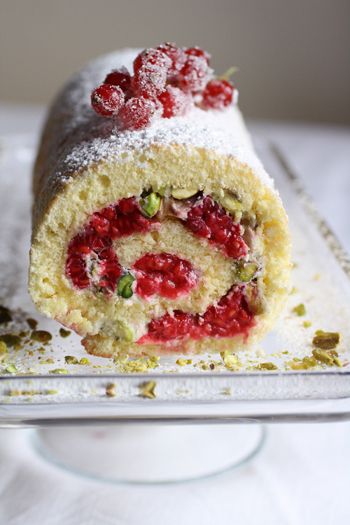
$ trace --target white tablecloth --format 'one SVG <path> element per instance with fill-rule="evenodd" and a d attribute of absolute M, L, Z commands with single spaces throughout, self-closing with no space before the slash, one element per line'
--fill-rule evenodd
<path fill-rule="evenodd" d="M 110 525 L 114 524 L 171 525 L 232 525 L 302 525 L 306 524 L 327 525 L 348 525 L 350 521 L 350 423 L 328 424 L 308 424 L 271 425 L 267 442 L 262 452 L 249 466 L 220 478 L 174 486 L 128 486 L 107 484 L 82 478 L 54 467 L 36 454 L 30 443 L 27 430 L 0 430 L 0 523 L 8 525 Z M 300 175 L 333 229 L 350 252 L 350 129 L 336 127 L 282 123 L 250 122 L 250 130 L 271 137 L 281 147 L 295 171 Z M 42 119 L 43 109 L 0 105 L 0 135 L 38 131 Z"/>

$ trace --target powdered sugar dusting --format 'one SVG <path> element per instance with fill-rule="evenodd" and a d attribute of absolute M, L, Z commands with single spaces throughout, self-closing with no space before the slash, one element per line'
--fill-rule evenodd
<path fill-rule="evenodd" d="M 157 119 L 149 128 L 138 131 L 120 129 L 115 133 L 113 121 L 109 118 L 98 116 L 91 107 L 90 99 L 92 89 L 99 85 L 111 70 L 125 66 L 132 72 L 132 63 L 139 50 L 126 49 L 100 58 L 88 64 L 76 74 L 59 95 L 51 110 L 46 128 L 45 153 L 49 152 L 44 163 L 36 171 L 34 189 L 40 203 L 35 212 L 35 219 L 39 220 L 53 196 L 66 184 L 75 172 L 81 172 L 103 160 L 123 161 L 126 152 L 140 152 L 154 145 L 169 147 L 175 144 L 207 151 L 209 155 L 223 156 L 234 159 L 250 167 L 265 185 L 273 190 L 273 183 L 255 154 L 249 135 L 237 106 L 231 105 L 224 110 L 203 110 L 195 106 L 184 116 Z"/>

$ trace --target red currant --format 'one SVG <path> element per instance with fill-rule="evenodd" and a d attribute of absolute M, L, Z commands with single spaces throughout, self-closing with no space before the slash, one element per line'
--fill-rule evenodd
<path fill-rule="evenodd" d="M 208 109 L 210 108 L 222 110 L 232 102 L 234 88 L 231 82 L 221 79 L 214 79 L 209 81 L 205 89 L 202 94 L 203 99 L 201 104 L 204 109 Z"/>
<path fill-rule="evenodd" d="M 120 114 L 122 120 L 125 128 L 132 130 L 138 130 L 143 129 L 147 127 L 151 124 L 152 118 L 156 113 L 156 105 L 152 101 L 142 97 L 136 98 L 136 97 L 130 99 L 125 105 Z"/>
<path fill-rule="evenodd" d="M 125 96 L 120 87 L 108 84 L 104 84 L 97 88 L 92 91 L 91 98 L 91 102 L 92 106 L 96 113 L 100 115 L 108 117 L 112 117 L 117 114 L 120 109 L 124 106 L 125 100 Z"/>
<path fill-rule="evenodd" d="M 205 51 L 201 49 L 198 46 L 194 46 L 196 47 L 186 49 L 185 52 L 187 55 L 196 56 L 205 59 L 208 65 L 209 65 L 210 55 Z"/>
<path fill-rule="evenodd" d="M 172 63 L 169 57 L 166 56 L 163 52 L 156 49 L 151 49 L 143 52 L 134 60 L 134 67 L 135 73 L 132 82 L 133 93 L 138 97 L 143 97 L 151 100 L 156 98 L 164 89 L 166 83 L 168 71 Z"/>
<path fill-rule="evenodd" d="M 168 77 L 167 79 L 168 83 L 175 83 L 178 79 L 179 72 L 182 68 L 185 63 L 187 57 L 184 51 L 180 48 L 178 48 L 173 44 L 166 43 L 157 47 L 157 50 L 161 51 L 171 60 L 172 64 L 168 71 Z"/>
<path fill-rule="evenodd" d="M 126 100 L 132 96 L 131 85 L 131 76 L 126 67 L 122 66 L 121 68 L 112 70 L 106 77 L 103 84 L 109 84 L 117 86 L 124 92 Z"/>
<path fill-rule="evenodd" d="M 181 88 L 186 92 L 190 92 L 195 93 L 203 90 L 207 82 L 208 70 L 208 64 L 204 58 L 191 55 L 189 55 L 185 63 L 180 72 L 179 77 Z"/>
<path fill-rule="evenodd" d="M 191 103 L 191 95 L 185 93 L 178 88 L 168 85 L 164 91 L 158 96 L 158 99 L 161 103 L 163 107 L 163 118 L 170 118 L 174 116 L 182 116 L 190 109 Z"/>

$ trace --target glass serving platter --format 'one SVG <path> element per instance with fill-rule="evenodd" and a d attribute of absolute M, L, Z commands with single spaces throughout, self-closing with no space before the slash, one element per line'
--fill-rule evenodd
<path fill-rule="evenodd" d="M 72 332 L 67 338 L 60 335 L 60 324 L 37 315 L 27 290 L 28 253 L 31 228 L 31 174 L 36 148 L 36 135 L 24 135 L 0 140 L 0 304 L 10 310 L 12 322 L 0 324 L 0 335 L 9 334 L 20 335 L 21 340 L 0 357 L 0 426 L 44 426 L 71 423 L 113 423 L 117 421 L 232 422 L 331 421 L 350 419 L 350 260 L 304 191 L 299 179 L 291 172 L 277 148 L 262 138 L 255 137 L 256 149 L 268 172 L 274 179 L 289 217 L 293 248 L 293 291 L 275 328 L 252 352 L 239 354 L 237 365 L 228 370 L 219 354 L 192 357 L 192 362 L 187 362 L 190 356 L 164 356 L 157 362 L 144 359 L 125 363 L 87 355 L 80 343 L 80 338 Z M 340 366 L 327 366 L 322 364 L 307 370 L 298 369 L 304 357 L 312 355 L 312 340 L 317 330 L 341 333 L 342 341 L 337 349 Z M 37 329 L 49 331 L 53 338 L 47 343 L 32 340 L 28 319 L 37 320 Z M 293 309 L 302 303 L 305 307 L 306 314 L 299 317 Z M 65 356 L 74 356 L 78 364 L 66 364 Z M 176 363 L 179 357 L 186 361 L 183 367 Z M 82 358 L 88 358 L 88 364 L 79 364 Z M 18 373 L 8 373 L 11 364 Z"/>

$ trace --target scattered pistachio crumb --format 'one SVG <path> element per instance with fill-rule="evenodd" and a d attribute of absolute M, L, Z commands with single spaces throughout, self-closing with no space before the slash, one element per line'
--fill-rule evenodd
<path fill-rule="evenodd" d="M 186 364 L 186 360 L 182 359 L 183 358 L 178 358 L 177 362 L 176 360 L 176 364 L 177 364 L 182 367 L 183 366 L 187 365 Z"/>
<path fill-rule="evenodd" d="M 321 362 L 327 365 L 332 366 L 333 364 L 333 360 L 331 356 L 324 350 L 318 349 L 316 349 L 311 352 L 316 360 Z"/>
<path fill-rule="evenodd" d="M 62 338 L 67 338 L 71 333 L 71 331 L 67 330 L 63 329 L 65 328 L 60 328 L 59 333 Z"/>
<path fill-rule="evenodd" d="M 297 306 L 293 308 L 293 312 L 295 312 L 298 316 L 302 316 L 306 314 L 306 310 L 304 304 L 303 305 L 302 303 Z"/>
<path fill-rule="evenodd" d="M 310 327 L 312 324 L 313 323 L 309 320 L 305 320 L 304 322 L 303 320 L 303 326 L 306 328 Z"/>
<path fill-rule="evenodd" d="M 39 363 L 40 365 L 53 364 L 54 362 L 55 361 L 51 358 L 48 359 L 43 361 L 40 361 Z"/>
<path fill-rule="evenodd" d="M 0 352 L 1 354 L 6 353 L 7 349 L 7 346 L 5 342 L 4 341 L 0 341 Z"/>
<path fill-rule="evenodd" d="M 11 390 L 10 389 L 9 394 L 11 397 L 14 396 L 20 396 L 21 394 L 22 393 L 18 390 Z"/>
<path fill-rule="evenodd" d="M 50 370 L 49 373 L 54 374 L 67 374 L 68 372 L 68 370 L 64 369 L 53 369 L 55 370 Z"/>
<path fill-rule="evenodd" d="M 58 394 L 58 391 L 56 390 L 49 390 L 45 393 L 48 395 L 54 395 Z"/>
<path fill-rule="evenodd" d="M 203 366 L 202 364 L 202 369 L 205 370 L 207 370 L 209 368 L 208 365 L 204 364 Z"/>
<path fill-rule="evenodd" d="M 221 393 L 224 395 L 231 395 L 231 390 L 232 389 L 228 388 Z"/>
<path fill-rule="evenodd" d="M 188 364 L 192 364 L 193 360 L 191 359 L 187 359 L 186 362 Z"/>
<path fill-rule="evenodd" d="M 324 350 L 328 350 L 336 348 L 340 341 L 340 334 L 338 333 L 326 332 L 321 331 L 317 331 L 315 336 L 312 341 L 312 344 L 318 348 L 320 348 Z"/>
<path fill-rule="evenodd" d="M 126 363 L 128 359 L 128 355 L 126 354 L 120 354 L 120 355 L 114 358 L 114 363 Z"/>
<path fill-rule="evenodd" d="M 91 364 L 89 360 L 85 357 L 81 358 L 78 364 L 81 365 L 89 365 Z"/>
<path fill-rule="evenodd" d="M 258 365 L 258 369 L 269 370 L 277 370 L 278 368 L 275 364 L 270 362 L 265 362 L 267 363 L 261 363 Z"/>
<path fill-rule="evenodd" d="M 152 399 L 156 398 L 156 396 L 154 392 L 154 390 L 156 386 L 156 382 L 154 381 L 150 381 L 146 383 L 144 383 L 141 385 L 140 386 L 141 391 L 140 396 L 142 397 L 146 397 Z"/>
<path fill-rule="evenodd" d="M 31 340 L 42 343 L 45 343 L 51 340 L 52 338 L 52 336 L 50 332 L 42 330 L 33 330 L 30 337 Z"/>
<path fill-rule="evenodd" d="M 106 395 L 110 397 L 116 397 L 116 395 L 117 395 L 115 391 L 117 387 L 115 384 L 111 383 L 112 384 L 107 385 L 106 390 Z"/>
<path fill-rule="evenodd" d="M 18 371 L 16 367 L 14 367 L 16 366 L 12 364 L 10 365 L 6 368 L 6 372 L 9 373 L 18 373 Z"/>
<path fill-rule="evenodd" d="M 66 364 L 78 364 L 78 359 L 76 357 L 72 356 L 65 356 L 65 360 Z"/>
<path fill-rule="evenodd" d="M 338 357 L 334 358 L 334 364 L 339 367 L 342 367 L 343 366 L 342 363 Z"/>

